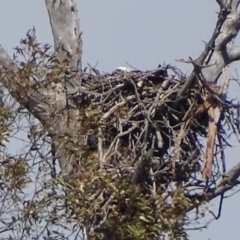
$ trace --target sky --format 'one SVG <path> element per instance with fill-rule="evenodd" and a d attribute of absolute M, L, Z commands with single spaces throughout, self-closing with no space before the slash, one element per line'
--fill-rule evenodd
<path fill-rule="evenodd" d="M 186 59 L 190 56 L 195 59 L 204 48 L 204 41 L 207 41 L 210 37 L 216 22 L 218 7 L 215 0 L 123 0 L 119 1 L 105 0 L 79 0 L 78 0 L 81 29 L 83 33 L 83 66 L 89 64 L 96 67 L 103 72 L 111 72 L 118 67 L 131 65 L 136 68 L 142 70 L 149 70 L 154 69 L 160 64 L 166 63 L 174 65 L 180 68 L 184 73 L 189 74 L 191 70 L 191 66 L 177 62 L 176 59 Z M 37 40 L 42 43 L 53 43 L 51 31 L 47 12 L 44 0 L 0 0 L 0 27 L 1 31 L 0 42 L 11 56 L 13 52 L 13 47 L 19 45 L 20 38 L 24 38 L 27 31 L 34 26 L 36 29 Z M 211 223 L 208 229 L 200 231 L 189 231 L 190 239 L 199 240 L 224 240 L 231 237 L 231 240 L 238 240 L 240 231 L 239 227 L 240 217 L 240 206 L 239 202 L 240 194 L 236 194 L 230 198 L 225 199 L 222 212 L 220 219 Z M 232 167 L 238 161 L 239 151 L 239 146 L 236 142 L 232 142 L 236 147 L 228 151 L 227 158 L 227 164 L 228 168 Z M 230 96 L 238 96 L 240 92 L 231 85 L 229 92 Z M 217 215 L 218 201 L 214 201 L 210 204 Z M 12 144 L 13 150 L 19 146 L 15 144 Z M 238 63 L 233 66 L 238 70 Z"/>

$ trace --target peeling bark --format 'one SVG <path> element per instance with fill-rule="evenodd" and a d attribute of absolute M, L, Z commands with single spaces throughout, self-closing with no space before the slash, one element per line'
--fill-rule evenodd
<path fill-rule="evenodd" d="M 214 121 L 214 111 L 213 107 L 210 107 L 208 111 L 209 117 L 209 129 L 207 142 L 206 151 L 206 157 L 203 169 L 202 174 L 203 179 L 211 179 L 212 177 L 212 167 L 214 155 L 214 152 L 215 140 L 217 132 L 217 127 Z"/>

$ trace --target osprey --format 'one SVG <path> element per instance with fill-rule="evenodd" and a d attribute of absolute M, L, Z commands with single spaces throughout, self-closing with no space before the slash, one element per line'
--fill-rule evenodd
<path fill-rule="evenodd" d="M 122 67 L 118 67 L 113 73 L 118 72 L 142 72 L 140 70 L 132 69 L 128 67 L 126 67 L 120 66 Z"/>
<path fill-rule="evenodd" d="M 119 67 L 115 70 L 118 71 L 126 72 L 130 72 L 133 70 L 127 67 Z"/>

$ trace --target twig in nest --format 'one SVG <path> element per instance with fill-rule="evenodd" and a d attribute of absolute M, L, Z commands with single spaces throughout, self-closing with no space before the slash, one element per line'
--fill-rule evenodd
<path fill-rule="evenodd" d="M 141 180 L 145 180 L 146 179 L 142 176 L 145 175 L 147 173 L 148 173 L 150 165 L 151 159 L 154 153 L 154 149 L 152 148 L 150 149 L 149 149 L 147 153 L 143 157 L 138 164 L 138 165 L 132 177 L 131 182 L 133 184 L 138 184 Z"/>
<path fill-rule="evenodd" d="M 218 141 L 220 146 L 221 156 L 222 166 L 223 174 L 226 173 L 226 167 L 225 156 L 224 149 L 221 137 L 218 133 Z"/>
<path fill-rule="evenodd" d="M 159 130 L 156 131 L 156 136 L 158 141 L 157 142 L 159 148 L 162 148 L 164 143 L 162 136 Z"/>
<path fill-rule="evenodd" d="M 104 164 L 105 163 L 107 158 L 110 154 L 112 151 L 114 147 L 116 147 L 115 145 L 118 139 L 123 136 L 128 134 L 138 127 L 139 126 L 135 123 L 136 124 L 132 124 L 134 125 L 126 131 L 124 132 L 120 132 L 114 139 L 106 152 L 102 157 L 102 159 L 100 159 L 100 163 Z"/>

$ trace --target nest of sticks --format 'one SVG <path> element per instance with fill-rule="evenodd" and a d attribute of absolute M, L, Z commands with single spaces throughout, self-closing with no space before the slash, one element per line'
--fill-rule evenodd
<path fill-rule="evenodd" d="M 123 233 L 127 236 L 133 234 L 129 228 L 129 222 L 137 221 L 133 228 L 139 229 L 135 232 L 148 228 L 147 233 L 156 236 L 162 231 L 169 231 L 176 222 L 180 214 L 194 208 L 195 194 L 206 188 L 204 181 L 211 186 L 216 184 L 226 170 L 224 155 L 224 148 L 230 144 L 227 142 L 229 133 L 225 124 L 237 134 L 239 114 L 238 107 L 226 99 L 225 91 L 229 80 L 229 76 L 224 79 L 222 87 L 211 84 L 199 78 L 183 97 L 178 98 L 178 94 L 187 79 L 176 69 L 169 65 L 147 72 L 128 72 L 116 71 L 111 74 L 102 75 L 95 71 L 82 77 L 81 91 L 69 94 L 69 98 L 80 111 L 81 119 L 81 135 L 85 137 L 84 143 L 81 147 L 80 174 L 71 182 L 75 189 L 79 189 L 85 194 L 77 193 L 78 204 L 71 200 L 69 206 L 72 212 L 79 208 L 78 220 L 83 223 L 87 222 L 92 226 L 89 234 L 103 233 L 110 225 L 112 239 Z M 167 226 L 163 219 L 169 219 Z M 72 199 L 72 189 L 68 192 Z M 176 74 L 170 75 L 171 70 Z M 175 189 L 183 189 L 179 192 Z M 139 215 L 142 220 L 139 223 Z"/>
<path fill-rule="evenodd" d="M 234 106 L 220 93 L 221 87 L 198 80 L 185 96 L 177 99 L 177 94 L 186 80 L 174 67 L 168 65 L 155 70 L 146 72 L 134 71 L 130 72 L 116 71 L 111 74 L 101 75 L 96 71 L 85 75 L 82 79 L 82 92 L 75 93 L 70 96 L 79 108 L 84 110 L 87 141 L 88 149 L 98 152 L 100 167 L 107 169 L 116 169 L 131 176 L 131 183 L 143 182 L 169 185 L 167 184 L 173 181 L 180 183 L 195 179 L 198 173 L 202 171 L 203 177 L 210 179 L 220 173 L 212 171 L 213 158 L 216 157 L 216 135 L 221 144 L 226 143 L 224 124 L 228 121 L 235 130 L 238 124 Z M 218 120 L 214 122 L 213 112 L 220 108 Z M 169 75 L 169 71 L 173 71 L 176 75 Z M 205 139 L 208 144 L 203 144 Z"/>

